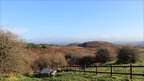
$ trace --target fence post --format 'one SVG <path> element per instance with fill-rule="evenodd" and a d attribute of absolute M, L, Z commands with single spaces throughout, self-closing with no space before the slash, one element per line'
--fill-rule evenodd
<path fill-rule="evenodd" d="M 84 75 L 85 73 L 86 65 L 84 65 Z"/>
<path fill-rule="evenodd" d="M 64 71 L 64 67 L 63 66 L 59 67 L 61 68 L 61 72 Z"/>
<path fill-rule="evenodd" d="M 132 64 L 130 64 L 130 79 L 132 79 Z"/>
<path fill-rule="evenodd" d="M 75 71 L 76 73 L 77 66 L 75 66 Z"/>
<path fill-rule="evenodd" d="M 95 66 L 96 68 L 96 76 L 97 74 L 97 65 Z"/>
<path fill-rule="evenodd" d="M 111 77 L 112 75 L 112 63 L 111 65 Z"/>
<path fill-rule="evenodd" d="M 62 71 L 65 71 L 66 70 L 64 66 L 62 66 Z"/>

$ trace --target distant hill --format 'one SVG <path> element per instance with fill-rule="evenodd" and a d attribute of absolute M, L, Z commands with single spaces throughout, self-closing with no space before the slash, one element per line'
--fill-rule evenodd
<path fill-rule="evenodd" d="M 137 47 L 143 47 L 144 49 L 144 41 L 135 41 L 131 42 L 118 42 L 114 44 L 123 45 L 129 45 Z"/>
<path fill-rule="evenodd" d="M 144 47 L 144 41 L 141 41 L 137 42 L 129 43 L 132 44 L 133 46 L 140 47 Z"/>
<path fill-rule="evenodd" d="M 101 41 L 92 41 L 90 42 L 86 42 L 79 45 L 82 47 L 87 47 L 94 48 L 98 48 L 109 47 L 113 47 L 117 46 L 109 42 Z"/>
<path fill-rule="evenodd" d="M 138 47 L 144 47 L 144 41 L 138 41 L 136 42 L 131 42 L 127 43 L 127 44 Z"/>
<path fill-rule="evenodd" d="M 73 46 L 77 47 L 82 43 L 71 43 L 69 44 L 65 46 Z"/>

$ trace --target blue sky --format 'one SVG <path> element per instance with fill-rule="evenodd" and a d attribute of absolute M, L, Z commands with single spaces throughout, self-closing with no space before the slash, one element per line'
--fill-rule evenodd
<path fill-rule="evenodd" d="M 139 41 L 144 40 L 144 30 L 143 25 L 144 19 L 144 4 L 143 0 L 89 0 L 77 0 L 79 1 L 73 0 L 40 0 L 1 0 L 0 5 L 0 24 L 2 28 L 8 29 L 17 33 L 24 39 L 28 42 L 42 42 L 46 43 L 53 42 L 76 42 L 93 41 L 97 40 L 108 41 Z"/>

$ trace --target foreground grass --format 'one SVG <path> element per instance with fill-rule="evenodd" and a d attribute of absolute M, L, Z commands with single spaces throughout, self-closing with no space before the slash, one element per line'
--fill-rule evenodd
<path fill-rule="evenodd" d="M 28 75 L 19 75 L 15 77 L 11 77 L 2 79 L 0 79 L 2 81 L 131 81 L 129 77 L 130 76 L 119 75 L 121 76 L 115 75 L 114 74 L 111 78 L 111 76 L 107 74 L 108 75 L 104 74 L 101 74 L 97 75 L 94 73 L 87 73 L 83 74 L 85 73 L 73 72 L 60 72 L 54 77 L 47 77 L 39 78 L 33 77 L 33 76 L 32 74 Z M 133 81 L 143 81 L 144 79 L 144 77 L 142 76 L 134 76 L 132 80 Z"/>

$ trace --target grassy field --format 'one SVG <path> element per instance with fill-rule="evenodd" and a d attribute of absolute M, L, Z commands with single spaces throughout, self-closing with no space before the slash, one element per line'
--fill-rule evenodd
<path fill-rule="evenodd" d="M 33 74 L 23 75 L 19 75 L 12 77 L 10 77 L 0 78 L 0 81 L 131 81 L 130 76 L 128 75 L 119 75 L 113 74 L 112 78 L 110 75 L 111 74 L 100 74 L 96 75 L 95 73 L 85 73 L 85 74 L 82 72 L 58 72 L 56 76 L 54 77 L 47 77 L 39 78 L 33 77 Z M 113 72 L 125 72 L 129 73 L 130 69 L 128 68 L 115 68 L 114 67 Z M 144 81 L 144 76 L 133 76 L 133 77 L 132 81 Z M 144 68 L 134 68 L 133 71 L 133 73 L 144 73 Z M 142 56 L 142 60 L 141 61 L 134 64 L 132 65 L 143 65 L 144 67 L 144 49 L 141 58 Z M 103 68 L 99 69 L 99 71 L 109 72 L 110 70 L 110 68 Z M 86 68 L 87 71 L 95 71 L 95 68 Z M 107 65 L 112 64 L 115 62 L 113 61 L 114 62 L 109 62 L 102 65 Z M 120 65 L 130 65 L 128 64 L 117 64 Z"/>
<path fill-rule="evenodd" d="M 87 73 L 83 74 L 85 73 L 73 72 L 62 72 L 58 73 L 55 77 L 49 77 L 37 78 L 33 77 L 33 76 L 32 74 L 28 75 L 19 75 L 15 77 L 11 77 L 3 79 L 0 80 L 3 81 L 131 81 L 129 77 L 130 76 L 122 75 L 113 75 L 111 78 L 111 76 L 107 74 L 108 75 L 104 74 L 101 74 L 97 75 L 94 73 Z M 142 76 L 134 76 L 132 80 L 133 81 L 143 81 L 144 79 L 144 77 Z"/>

